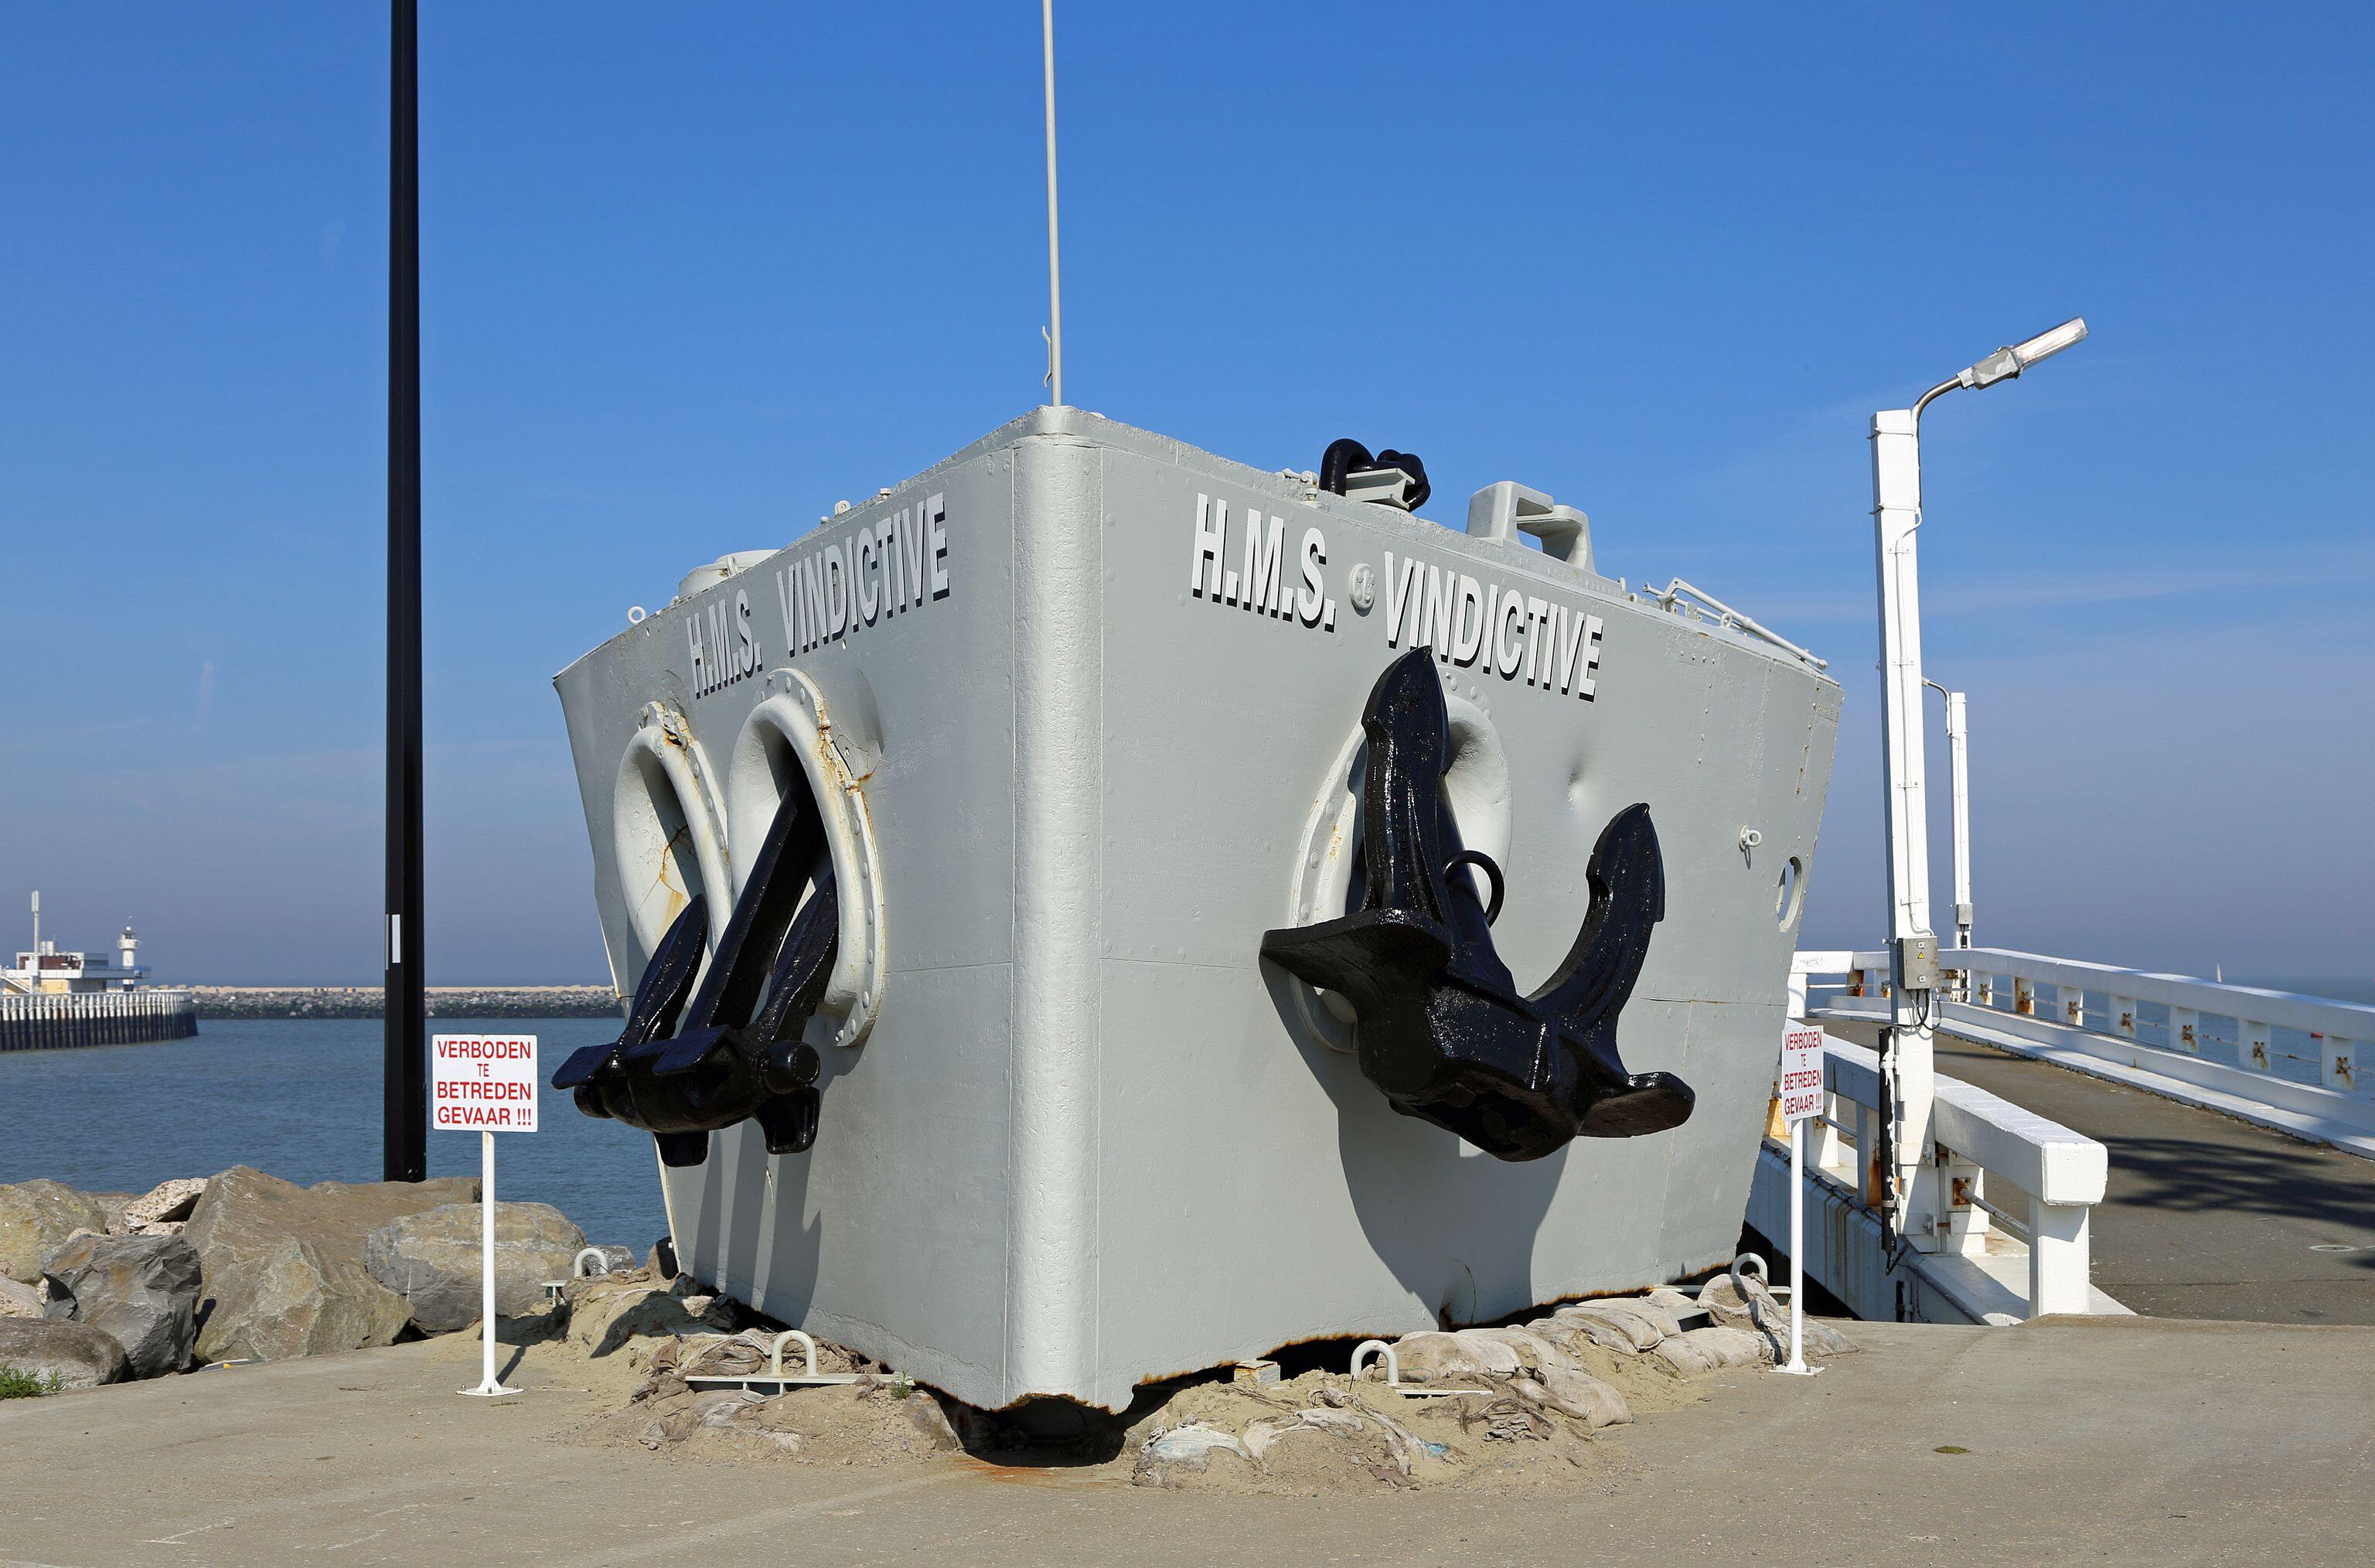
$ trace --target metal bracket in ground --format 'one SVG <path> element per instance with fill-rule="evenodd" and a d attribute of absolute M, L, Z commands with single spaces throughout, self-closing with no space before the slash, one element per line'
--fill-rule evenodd
<path fill-rule="evenodd" d="M 557 1303 L 561 1301 L 567 1285 L 579 1279 L 602 1276 L 610 1272 L 609 1261 L 601 1248 L 590 1246 L 579 1250 L 573 1260 L 569 1279 L 544 1281 L 542 1287 L 550 1302 Z M 589 1271 L 587 1266 L 589 1259 L 597 1267 Z"/>
<path fill-rule="evenodd" d="M 751 1385 L 771 1384 L 779 1394 L 791 1387 L 838 1385 L 857 1383 L 869 1373 L 821 1373 L 817 1367 L 818 1347 L 814 1338 L 800 1329 L 786 1329 L 775 1337 L 770 1348 L 769 1369 L 765 1373 L 741 1374 L 683 1374 L 682 1380 L 690 1386 L 735 1386 L 753 1391 Z M 783 1350 L 786 1341 L 798 1339 L 804 1349 L 805 1371 L 798 1374 L 788 1374 L 783 1371 Z M 724 1336 L 704 1339 L 693 1354 L 703 1353 L 714 1346 L 724 1344 L 735 1337 Z"/>
<path fill-rule="evenodd" d="M 1743 1264 L 1754 1265 L 1754 1277 L 1768 1294 L 1782 1298 L 1791 1293 L 1791 1288 L 1787 1284 L 1771 1283 L 1766 1260 L 1759 1255 L 1751 1252 L 1738 1255 L 1726 1271 L 1739 1288 L 1744 1301 L 1747 1296 L 1745 1283 L 1750 1274 L 1742 1267 Z"/>
<path fill-rule="evenodd" d="M 1361 1342 L 1353 1350 L 1348 1374 L 1355 1383 L 1359 1381 L 1370 1352 L 1375 1350 L 1386 1370 L 1385 1388 L 1405 1397 L 1441 1397 L 1465 1393 L 1477 1393 L 1478 1389 L 1464 1387 L 1439 1387 L 1404 1384 L 1400 1379 L 1398 1355 L 1393 1345 L 1384 1340 L 1372 1338 Z"/>

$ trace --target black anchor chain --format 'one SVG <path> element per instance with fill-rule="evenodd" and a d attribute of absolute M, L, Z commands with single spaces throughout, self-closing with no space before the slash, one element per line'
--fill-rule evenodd
<path fill-rule="evenodd" d="M 798 1038 L 822 996 L 838 949 L 838 899 L 821 818 L 804 791 L 794 789 L 780 805 L 696 995 L 692 989 L 707 935 L 707 899 L 697 894 L 671 924 L 646 965 L 620 1039 L 573 1053 L 553 1077 L 554 1088 L 573 1091 L 577 1108 L 590 1115 L 613 1118 L 654 1134 L 665 1165 L 695 1166 L 706 1159 L 710 1133 L 755 1117 L 771 1154 L 804 1152 L 814 1143 L 821 1107 L 818 1052 Z"/>
<path fill-rule="evenodd" d="M 1358 911 L 1339 919 L 1265 933 L 1262 954 L 1302 980 L 1343 994 L 1357 1013 L 1357 1062 L 1398 1111 L 1445 1127 L 1486 1152 L 1512 1161 L 1543 1157 L 1577 1137 L 1623 1138 L 1668 1130 L 1689 1118 L 1696 1096 L 1670 1072 L 1628 1073 L 1616 1049 L 1616 1022 L 1644 964 L 1653 929 L 1665 914 L 1662 858 L 1648 806 L 1637 803 L 1618 813 L 1601 832 L 1588 868 L 1591 902 L 1569 953 L 1541 989 L 1522 996 L 1493 944 L 1489 920 L 1500 905 L 1501 868 L 1492 866 L 1493 910 L 1480 905 L 1470 877 L 1448 875 L 1457 866 L 1491 862 L 1463 848 L 1440 785 L 1451 758 L 1447 708 L 1430 653 L 1416 648 L 1389 665 L 1372 690 L 1363 718 L 1368 750 L 1364 796 L 1363 900 Z"/>

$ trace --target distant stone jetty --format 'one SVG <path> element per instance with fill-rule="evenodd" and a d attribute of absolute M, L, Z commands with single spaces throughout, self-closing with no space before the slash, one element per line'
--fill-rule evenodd
<path fill-rule="evenodd" d="M 190 986 L 200 1020 L 277 1019 L 377 1019 L 384 1015 L 384 993 L 381 987 L 209 986 Z M 427 994 L 428 1012 L 434 1019 L 618 1017 L 620 1009 L 618 996 L 607 985 L 549 985 L 540 986 L 430 987 Z"/>

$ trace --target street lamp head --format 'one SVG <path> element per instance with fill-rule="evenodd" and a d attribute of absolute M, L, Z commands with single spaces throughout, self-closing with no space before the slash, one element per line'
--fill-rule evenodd
<path fill-rule="evenodd" d="M 1958 373 L 1956 383 L 1969 388 L 1986 387 L 2000 380 L 2015 378 L 2038 362 L 2083 340 L 2088 332 L 2083 318 L 2074 318 L 2019 344 L 2002 348 Z"/>

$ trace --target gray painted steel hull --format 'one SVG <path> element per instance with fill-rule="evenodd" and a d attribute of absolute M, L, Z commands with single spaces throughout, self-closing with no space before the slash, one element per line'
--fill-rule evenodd
<path fill-rule="evenodd" d="M 1743 1216 L 1778 1053 L 1795 918 L 1776 918 L 1783 865 L 1811 866 L 1840 705 L 1836 682 L 1761 642 L 1629 598 L 1614 582 L 1386 508 L 1334 497 L 1076 410 L 1042 410 L 601 645 L 560 675 L 614 976 L 631 991 L 664 916 L 695 879 L 733 881 L 736 847 L 689 839 L 749 837 L 776 798 L 741 737 L 762 703 L 799 683 L 820 701 L 879 924 L 854 937 L 876 955 L 809 1035 L 825 1053 L 821 1132 L 809 1154 L 769 1158 L 750 1124 L 717 1134 L 703 1165 L 663 1173 L 672 1228 L 686 1267 L 743 1299 L 983 1407 L 1051 1394 L 1117 1409 L 1143 1379 L 1228 1362 L 1298 1340 L 1494 1317 L 1542 1301 L 1661 1282 L 1729 1258 Z M 1451 569 L 1602 623 L 1597 670 L 1498 674 L 1488 632 L 1480 664 L 1444 666 L 1447 690 L 1484 714 L 1507 759 L 1507 900 L 1494 934 L 1523 989 L 1564 956 L 1587 905 L 1586 864 L 1601 826 L 1634 800 L 1652 807 L 1667 865 L 1667 912 L 1617 1035 L 1631 1067 L 1679 1072 L 1699 1096 L 1684 1126 L 1646 1138 L 1577 1141 L 1543 1161 L 1507 1164 L 1390 1110 L 1315 1016 L 1315 996 L 1257 956 L 1264 930 L 1289 923 L 1312 826 L 1377 675 L 1409 642 L 1387 555 Z M 806 559 L 905 512 L 896 548 L 868 563 L 878 613 L 809 648 Z M 1247 509 L 1284 520 L 1286 613 L 1233 603 Z M 621 764 L 656 729 L 697 807 L 640 836 L 620 823 L 656 772 Z M 1222 595 L 1194 539 L 1199 501 L 1228 505 Z M 1310 591 L 1296 544 L 1313 527 L 1325 538 Z M 1373 605 L 1354 607 L 1357 567 L 1373 571 Z"/>

